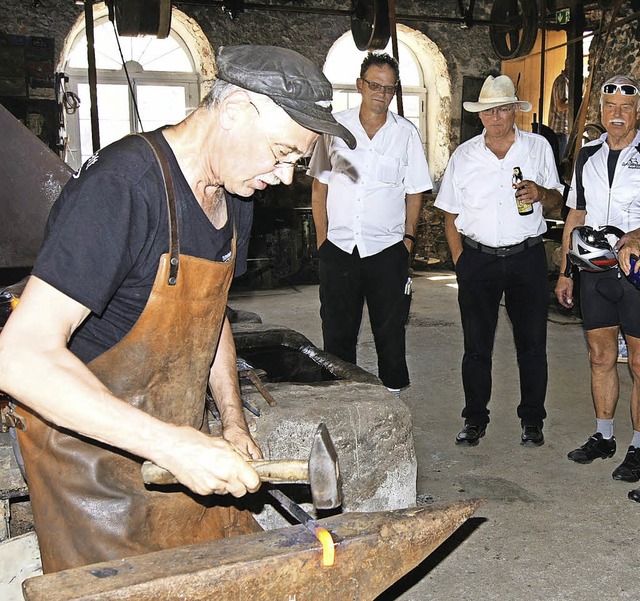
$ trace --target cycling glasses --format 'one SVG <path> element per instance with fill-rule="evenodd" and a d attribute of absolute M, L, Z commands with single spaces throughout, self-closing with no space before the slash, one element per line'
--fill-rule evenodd
<path fill-rule="evenodd" d="M 638 95 L 639 92 L 637 87 L 631 84 L 627 84 L 607 83 L 602 86 L 602 93 L 604 94 L 611 95 L 615 94 L 619 90 L 622 95 L 629 96 L 633 96 Z"/>

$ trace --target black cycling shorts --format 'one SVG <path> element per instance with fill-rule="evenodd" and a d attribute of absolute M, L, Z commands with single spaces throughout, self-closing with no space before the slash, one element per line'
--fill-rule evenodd
<path fill-rule="evenodd" d="M 588 330 L 616 326 L 620 326 L 625 334 L 635 337 L 640 338 L 640 290 L 630 283 L 622 272 L 615 268 L 604 272 L 580 271 L 580 302 L 584 326 Z"/>

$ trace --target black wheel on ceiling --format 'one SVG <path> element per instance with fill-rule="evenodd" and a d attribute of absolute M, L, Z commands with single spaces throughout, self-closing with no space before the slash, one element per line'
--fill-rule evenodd
<path fill-rule="evenodd" d="M 390 26 L 388 0 L 354 0 L 354 13 L 351 19 L 351 29 L 353 38 L 357 48 L 362 51 L 373 50 L 383 50 L 387 45 L 390 38 Z"/>
<path fill-rule="evenodd" d="M 134 37 L 148 35 L 163 39 L 169 35 L 171 20 L 171 0 L 107 0 L 109 11 L 109 19 L 115 22 L 119 36 Z"/>
<path fill-rule="evenodd" d="M 536 0 L 494 0 L 491 12 L 490 39 L 495 53 L 501 60 L 508 60 L 524 56 L 530 53 L 535 43 L 537 37 L 539 14 Z"/>

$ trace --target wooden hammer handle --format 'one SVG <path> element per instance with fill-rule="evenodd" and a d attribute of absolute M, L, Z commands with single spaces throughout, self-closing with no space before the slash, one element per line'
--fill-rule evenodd
<path fill-rule="evenodd" d="M 262 482 L 281 483 L 304 482 L 309 483 L 309 463 L 305 460 L 257 460 L 248 462 L 257 472 Z M 144 484 L 167 485 L 180 483 L 172 473 L 164 469 L 149 461 L 145 461 L 142 465 L 141 470 Z"/>

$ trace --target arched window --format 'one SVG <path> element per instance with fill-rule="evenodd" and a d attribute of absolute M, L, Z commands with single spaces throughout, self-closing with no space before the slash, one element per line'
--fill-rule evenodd
<path fill-rule="evenodd" d="M 418 127 L 424 144 L 432 179 L 437 184 L 445 170 L 449 157 L 449 148 L 452 137 L 451 83 L 447 61 L 435 43 L 422 33 L 403 25 L 397 24 L 400 70 L 403 89 L 403 102 L 405 117 L 411 120 Z M 359 101 L 355 85 L 365 53 L 358 51 L 350 31 L 342 35 L 331 47 L 325 63 L 325 73 L 333 84 L 337 99 L 333 109 L 341 110 Z M 388 45 L 384 52 L 392 53 Z M 390 109 L 395 110 L 395 102 Z"/>
<path fill-rule="evenodd" d="M 346 33 L 333 46 L 329 52 L 324 67 L 324 73 L 331 82 L 334 89 L 333 110 L 338 111 L 360 105 L 361 97 L 356 88 L 356 80 L 359 76 L 361 64 L 368 52 L 357 50 L 351 33 Z M 421 68 L 412 50 L 399 40 L 398 49 L 404 117 L 413 122 L 420 132 L 425 147 L 428 139 L 425 112 L 427 93 Z M 397 113 L 397 101 L 395 96 L 389 109 Z M 384 52 L 393 55 L 390 42 Z"/>
<path fill-rule="evenodd" d="M 118 37 L 114 25 L 105 16 L 95 18 L 94 32 L 97 76 L 97 96 L 100 142 L 102 147 L 130 133 L 152 130 L 162 125 L 177 123 L 196 107 L 200 98 L 198 80 L 193 58 L 184 41 L 173 29 L 165 40 L 152 37 Z M 72 168 L 78 169 L 93 152 L 91 134 L 86 33 L 81 29 L 72 42 L 64 68 L 69 78 L 67 90 L 75 93 L 80 99 L 80 108 L 67 119 L 67 150 L 65 159 Z"/>

